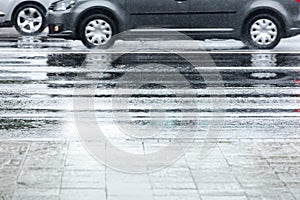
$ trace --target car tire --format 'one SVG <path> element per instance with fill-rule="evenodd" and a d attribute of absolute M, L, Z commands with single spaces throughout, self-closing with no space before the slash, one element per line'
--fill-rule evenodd
<path fill-rule="evenodd" d="M 79 32 L 80 38 L 82 42 L 86 47 L 91 48 L 96 48 L 105 49 L 110 47 L 114 44 L 115 40 L 114 35 L 118 32 L 115 30 L 117 30 L 116 26 L 112 19 L 105 15 L 101 14 L 92 14 L 92 15 L 83 20 L 81 24 L 79 26 Z"/>
<path fill-rule="evenodd" d="M 45 12 L 43 8 L 42 7 L 35 4 L 25 4 L 18 8 L 17 9 L 14 13 L 13 19 L 13 23 L 16 29 L 20 34 L 30 36 L 38 35 L 39 34 L 45 29 L 46 25 L 46 21 Z"/>
<path fill-rule="evenodd" d="M 267 14 L 261 14 L 252 18 L 246 22 L 245 31 L 244 29 L 243 41 L 249 48 L 256 49 L 272 49 L 277 46 L 280 41 L 282 37 L 282 29 L 280 21 L 275 17 L 271 15 Z"/>

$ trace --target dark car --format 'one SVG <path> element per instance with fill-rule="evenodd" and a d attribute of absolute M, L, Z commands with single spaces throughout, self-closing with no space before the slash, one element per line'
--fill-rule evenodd
<path fill-rule="evenodd" d="M 164 28 L 170 31 L 176 31 L 181 32 L 195 39 L 220 38 L 229 38 L 240 39 L 251 48 L 260 49 L 270 49 L 275 47 L 280 41 L 283 38 L 294 36 L 300 33 L 300 8 L 298 0 L 59 0 L 51 5 L 49 9 L 48 20 L 50 32 L 48 36 L 70 39 L 77 39 L 82 40 L 83 44 L 91 48 L 97 46 L 105 46 L 113 43 L 113 35 L 127 30 L 141 28 Z"/>

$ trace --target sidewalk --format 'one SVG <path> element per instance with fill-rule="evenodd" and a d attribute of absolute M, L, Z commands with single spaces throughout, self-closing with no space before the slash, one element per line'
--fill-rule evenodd
<path fill-rule="evenodd" d="M 174 200 L 214 200 L 233 199 L 237 200 L 252 199 L 268 199 L 272 200 L 281 199 L 287 200 L 292 199 L 300 199 L 300 140 L 295 141 L 287 140 L 276 141 L 266 140 L 250 140 L 246 141 L 227 141 L 219 142 L 216 148 L 204 159 L 199 158 L 199 146 L 202 142 L 196 142 L 183 157 L 171 166 L 162 170 L 148 174 L 134 175 L 117 172 L 106 167 L 95 160 L 85 151 L 80 142 L 24 142 L 4 141 L 0 142 L 0 199 L 28 200 L 41 199 L 54 200 L 58 199 L 65 200 L 133 200 L 137 199 Z"/>

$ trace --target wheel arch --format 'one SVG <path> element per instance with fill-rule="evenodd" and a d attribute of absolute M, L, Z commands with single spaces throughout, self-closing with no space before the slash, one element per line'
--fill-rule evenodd
<path fill-rule="evenodd" d="M 261 8 L 254 10 L 249 13 L 243 21 L 243 24 L 241 30 L 241 36 L 244 36 L 245 32 L 246 34 L 247 29 L 246 29 L 248 21 L 254 17 L 258 15 L 263 14 L 271 15 L 271 16 L 276 18 L 280 23 L 282 29 L 282 33 L 283 37 L 287 34 L 286 29 L 287 25 L 284 16 L 282 15 L 277 11 L 271 8 Z"/>
<path fill-rule="evenodd" d="M 76 28 L 75 33 L 76 31 L 76 37 L 79 37 L 80 33 L 79 32 L 80 26 L 80 22 L 84 19 L 92 14 L 102 14 L 112 19 L 115 24 L 117 31 L 116 29 L 116 33 L 119 33 L 121 30 L 121 22 L 119 18 L 114 11 L 106 7 L 91 7 L 80 14 L 77 19 L 75 23 L 76 24 Z"/>
<path fill-rule="evenodd" d="M 47 10 L 44 6 L 44 5 L 38 2 L 34 1 L 25 1 L 27 2 L 22 2 L 17 5 L 14 9 L 12 13 L 11 18 L 12 23 L 14 23 L 14 18 L 16 17 L 16 13 L 20 7 L 21 8 L 23 6 L 31 4 L 35 5 L 39 7 L 43 10 L 44 14 L 43 12 L 44 16 L 47 12 Z"/>

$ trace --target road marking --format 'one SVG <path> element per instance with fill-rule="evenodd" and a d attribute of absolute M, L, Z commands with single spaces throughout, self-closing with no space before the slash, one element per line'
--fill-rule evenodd
<path fill-rule="evenodd" d="M 166 51 L 162 52 L 158 51 L 102 51 L 97 51 L 99 52 L 93 51 L 75 51 L 77 50 L 71 51 L 44 51 L 40 52 L 30 51 L 24 49 L 24 51 L 17 51 L 19 52 L 13 51 L 0 51 L 0 54 L 39 54 L 37 55 L 44 54 L 300 54 L 300 50 L 298 51 L 208 51 L 210 50 L 204 51 L 170 51 L 166 52 Z"/>

